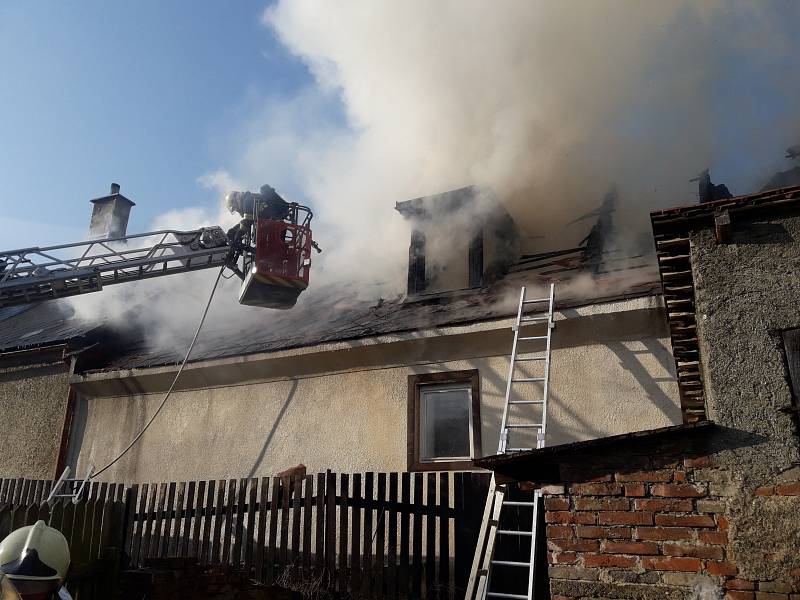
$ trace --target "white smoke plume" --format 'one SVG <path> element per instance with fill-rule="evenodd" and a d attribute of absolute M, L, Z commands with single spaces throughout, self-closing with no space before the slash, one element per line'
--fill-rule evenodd
<path fill-rule="evenodd" d="M 311 71 L 316 83 L 293 99 L 268 98 L 231 137 L 237 141 L 228 162 L 201 180 L 223 193 L 232 187 L 253 190 L 268 182 L 289 199 L 310 204 L 316 212 L 315 233 L 325 251 L 312 269 L 312 295 L 315 284 L 357 282 L 350 289 L 374 296 L 403 291 L 409 228 L 392 208 L 395 202 L 473 184 L 489 186 L 505 205 L 534 249 L 548 250 L 572 246 L 586 234 L 586 227 L 565 227 L 569 221 L 596 208 L 612 185 L 619 191 L 618 228 L 631 239 L 646 233 L 648 210 L 697 201 L 690 178 L 708 166 L 734 165 L 729 185 L 735 194 L 755 191 L 772 171 L 792 165 L 780 160 L 784 148 L 800 141 L 796 98 L 800 97 L 800 45 L 797 34 L 800 4 L 787 0 L 753 3 L 730 0 L 673 0 L 669 2 L 520 0 L 422 0 L 317 2 L 313 0 L 280 0 L 264 12 L 263 21 Z M 167 215 L 182 228 L 222 219 L 219 214 L 184 213 Z M 171 279 L 154 285 L 194 289 L 191 285 Z M 347 124 L 330 116 L 332 105 L 340 107 Z M 251 312 L 231 306 L 225 318 Z M 458 236 L 457 228 L 444 227 L 443 236 Z"/>

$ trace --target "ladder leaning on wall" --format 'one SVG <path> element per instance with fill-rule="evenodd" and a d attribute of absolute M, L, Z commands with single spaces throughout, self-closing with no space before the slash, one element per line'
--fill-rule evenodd
<path fill-rule="evenodd" d="M 531 500 L 514 499 L 510 498 L 511 484 L 497 484 L 494 475 L 491 482 L 465 598 L 469 600 L 484 600 L 488 598 L 503 598 L 521 600 L 532 600 L 534 593 L 536 546 L 540 493 L 535 491 Z M 526 287 L 521 288 L 517 317 L 512 329 L 514 333 L 503 411 L 498 454 L 533 450 L 516 441 L 525 431 L 536 434 L 535 448 L 545 447 L 552 334 L 554 327 L 554 284 L 551 283 L 548 298 L 526 299 Z M 498 566 L 528 571 L 527 593 L 491 590 L 493 568 Z M 542 397 L 534 399 L 519 399 L 511 394 L 515 386 L 538 383 L 542 386 Z M 524 527 L 517 518 L 501 527 L 500 521 L 504 507 L 513 507 L 518 511 L 527 511 L 530 526 Z M 495 544 L 498 537 L 517 540 L 511 549 L 517 555 L 495 558 Z M 520 363 L 530 363 L 541 366 L 541 374 L 537 376 L 519 375 Z M 544 350 L 534 351 L 519 349 L 527 342 L 544 343 Z M 530 326 L 546 327 L 545 334 L 531 335 L 522 332 Z M 521 410 L 525 417 L 515 415 L 511 406 L 522 405 L 533 410 Z M 519 541 L 526 538 L 531 541 L 528 550 Z"/>

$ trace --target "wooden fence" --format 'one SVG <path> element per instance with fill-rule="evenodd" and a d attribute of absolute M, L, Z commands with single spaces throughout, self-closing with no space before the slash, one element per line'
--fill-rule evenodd
<path fill-rule="evenodd" d="M 76 600 L 100 600 L 108 597 L 108 590 L 114 589 L 121 564 L 121 550 L 124 542 L 125 490 L 123 485 L 94 484 L 84 498 L 76 504 L 69 501 L 57 501 L 50 504 L 45 503 L 53 482 L 16 479 L 12 480 L 0 480 L 0 540 L 16 529 L 42 520 L 63 533 L 69 542 L 72 564 L 66 585 Z"/>
<path fill-rule="evenodd" d="M 245 570 L 252 579 L 265 583 L 302 582 L 303 586 L 326 588 L 363 598 L 461 598 L 471 564 L 489 481 L 485 473 L 391 473 L 335 474 L 330 472 L 302 477 L 199 481 L 135 485 L 125 489 L 122 485 L 92 484 L 85 499 L 74 509 L 86 528 L 88 506 L 95 512 L 110 503 L 112 515 L 119 510 L 118 529 L 126 568 L 144 566 L 149 558 L 190 557 L 205 565 L 231 565 Z M 22 511 L 39 504 L 49 491 L 49 482 L 0 481 L 0 505 L 5 501 Z M 73 542 L 79 557 L 86 551 L 80 544 L 95 540 L 94 525 L 91 534 L 76 534 L 75 516 L 67 516 Z M 100 541 L 98 547 L 90 546 L 89 555 L 99 557 L 105 547 Z"/>

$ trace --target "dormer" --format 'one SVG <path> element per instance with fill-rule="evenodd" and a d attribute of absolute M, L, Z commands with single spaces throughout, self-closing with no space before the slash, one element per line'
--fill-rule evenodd
<path fill-rule="evenodd" d="M 468 186 L 436 195 L 428 196 L 397 203 L 396 208 L 411 225 L 407 293 L 408 299 L 463 290 L 478 290 L 503 276 L 518 257 L 518 234 L 512 218 L 497 200 L 493 192 L 486 187 Z"/>

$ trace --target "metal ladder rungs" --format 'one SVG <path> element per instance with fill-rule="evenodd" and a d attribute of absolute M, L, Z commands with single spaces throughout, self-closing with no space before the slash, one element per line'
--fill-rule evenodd
<path fill-rule="evenodd" d="M 538 382 L 545 381 L 545 377 L 535 377 L 531 378 L 522 378 L 512 379 L 512 383 L 523 383 Z"/>
<path fill-rule="evenodd" d="M 548 321 L 550 320 L 550 316 L 548 313 L 547 315 L 531 317 L 522 317 L 519 322 L 539 322 Z"/>
<path fill-rule="evenodd" d="M 498 560 L 493 560 L 490 564 L 497 565 L 507 566 L 520 567 L 529 567 L 531 563 L 527 562 L 508 561 Z"/>
<path fill-rule="evenodd" d="M 509 535 L 525 537 L 532 537 L 532 532 L 528 531 L 501 530 L 499 529 L 495 532 L 499 535 Z"/>
<path fill-rule="evenodd" d="M 507 429 L 508 428 L 536 428 L 541 429 L 542 425 L 543 424 L 506 424 Z"/>
<path fill-rule="evenodd" d="M 525 300 L 524 299 L 523 304 L 529 304 L 546 302 L 550 303 L 550 298 L 548 297 L 549 298 L 539 299 Z"/>
<path fill-rule="evenodd" d="M 491 592 L 486 591 L 486 596 L 489 597 L 506 598 L 520 600 L 528 600 L 529 597 L 527 595 L 511 594 L 509 593 Z"/>
<path fill-rule="evenodd" d="M 510 403 L 508 404 L 516 404 L 527 405 L 538 404 L 542 404 L 545 402 L 542 400 L 513 400 L 508 402 Z"/>
<path fill-rule="evenodd" d="M 523 506 L 532 507 L 536 505 L 536 503 L 535 502 L 525 501 L 504 501 L 502 506 Z"/>
<path fill-rule="evenodd" d="M 547 334 L 543 336 L 533 336 L 519 337 L 518 339 L 519 341 L 536 340 L 541 340 L 548 339 L 548 338 Z"/>
<path fill-rule="evenodd" d="M 530 451 L 534 449 L 532 448 L 506 448 L 506 452 L 519 452 Z"/>
<path fill-rule="evenodd" d="M 537 361 L 541 361 L 546 360 L 546 357 L 517 357 L 516 359 L 515 357 L 515 362 L 522 362 Z"/>

